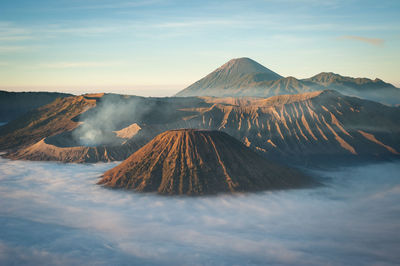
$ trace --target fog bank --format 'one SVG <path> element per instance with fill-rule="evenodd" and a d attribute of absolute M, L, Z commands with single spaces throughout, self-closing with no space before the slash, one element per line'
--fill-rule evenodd
<path fill-rule="evenodd" d="M 232 265 L 277 264 L 300 265 L 355 265 L 370 264 L 395 265 L 400 262 L 400 205 L 399 162 L 315 172 L 323 177 L 326 186 L 320 188 L 198 198 L 174 197 L 164 197 L 151 194 L 139 194 L 128 191 L 106 189 L 95 184 L 102 172 L 116 165 L 116 163 L 90 165 L 0 160 L 0 264 L 59 265 L 83 264 L 90 265 Z"/>

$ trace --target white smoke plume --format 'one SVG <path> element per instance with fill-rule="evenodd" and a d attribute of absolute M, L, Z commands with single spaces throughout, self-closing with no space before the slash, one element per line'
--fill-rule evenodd
<path fill-rule="evenodd" d="M 140 120 L 141 116 L 149 110 L 152 106 L 152 104 L 144 104 L 143 98 L 134 96 L 126 97 L 119 95 L 106 95 L 98 103 L 96 107 L 82 114 L 78 121 L 83 123 L 77 129 L 72 132 L 73 138 L 81 145 L 90 146 L 107 145 L 120 144 L 122 140 L 117 138 L 113 131 L 121 129 Z"/>

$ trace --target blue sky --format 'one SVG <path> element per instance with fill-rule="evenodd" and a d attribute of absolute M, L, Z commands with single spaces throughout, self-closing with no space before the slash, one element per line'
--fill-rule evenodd
<path fill-rule="evenodd" d="M 207 1 L 172 1 L 154 0 L 142 1 L 76 0 L 1 0 L 0 5 L 0 87 L 4 89 L 21 90 L 61 90 L 79 93 L 93 91 L 123 92 L 144 95 L 170 95 L 197 80 L 232 58 L 249 57 L 284 76 L 309 77 L 323 71 L 331 71 L 344 75 L 373 78 L 379 77 L 400 87 L 400 1 L 384 1 L 335 0 L 329 1 L 307 0 Z"/>

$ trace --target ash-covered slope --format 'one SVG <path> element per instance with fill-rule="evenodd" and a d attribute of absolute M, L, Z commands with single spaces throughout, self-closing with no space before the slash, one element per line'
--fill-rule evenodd
<path fill-rule="evenodd" d="M 157 192 L 161 194 L 178 195 L 192 195 L 213 194 L 223 192 L 238 192 L 293 188 L 303 187 L 312 184 L 311 180 L 298 172 L 270 162 L 245 146 L 237 140 L 223 132 L 186 129 L 167 131 L 159 135 L 116 167 L 106 172 L 99 183 L 108 187 L 132 189 L 143 192 Z"/>
<path fill-rule="evenodd" d="M 205 77 L 191 85 L 177 94 L 177 96 L 203 96 L 226 97 L 269 97 L 278 95 L 295 94 L 324 90 L 335 90 L 341 93 L 348 95 L 381 102 L 387 104 L 393 105 L 400 104 L 400 89 L 379 79 L 372 80 L 365 78 L 354 78 L 342 76 L 334 73 L 321 73 L 313 77 L 306 79 L 297 79 L 294 77 L 283 77 L 273 72 L 254 61 L 247 58 L 240 58 L 238 59 L 233 59 Z"/>

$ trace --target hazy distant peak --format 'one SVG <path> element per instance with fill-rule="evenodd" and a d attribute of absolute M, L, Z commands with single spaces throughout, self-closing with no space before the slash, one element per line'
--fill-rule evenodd
<path fill-rule="evenodd" d="M 310 78 L 312 80 L 317 80 L 321 82 L 327 82 L 338 79 L 344 78 L 344 77 L 338 74 L 331 72 L 322 72 Z"/>
<path fill-rule="evenodd" d="M 350 82 L 361 85 L 366 84 L 374 83 L 378 83 L 389 87 L 393 87 L 393 85 L 389 84 L 378 78 L 375 78 L 374 80 L 367 78 L 356 78 L 345 76 L 331 72 L 322 72 L 308 79 L 309 80 L 316 82 L 322 83 L 343 82 Z"/>

